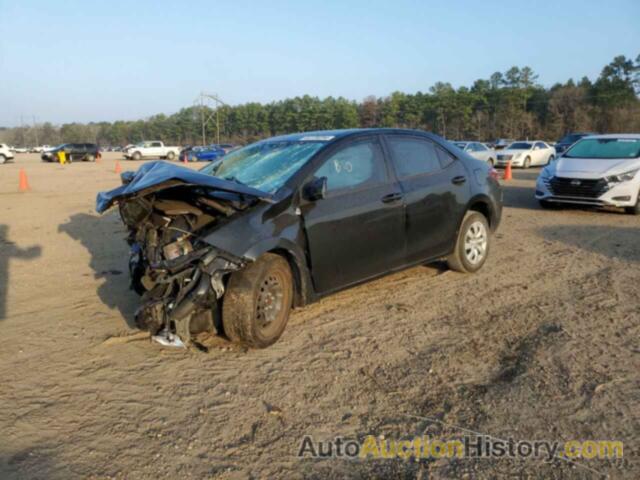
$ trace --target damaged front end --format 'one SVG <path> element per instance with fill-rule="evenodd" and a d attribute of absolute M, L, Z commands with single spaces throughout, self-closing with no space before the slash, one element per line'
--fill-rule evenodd
<path fill-rule="evenodd" d="M 224 294 L 226 275 L 245 267 L 248 260 L 219 249 L 207 242 L 205 236 L 232 217 L 253 205 L 267 195 L 244 186 L 162 162 L 143 165 L 137 173 L 125 172 L 122 177 L 123 185 L 115 190 L 98 194 L 98 211 L 104 211 L 114 204 L 118 205 L 121 217 L 129 232 L 127 241 L 131 247 L 129 265 L 132 288 L 141 295 L 141 305 L 134 316 L 137 326 L 150 332 L 154 339 L 166 345 L 187 346 L 194 343 L 192 335 L 205 331 L 215 332 L 220 327 L 216 317 L 218 302 Z"/>

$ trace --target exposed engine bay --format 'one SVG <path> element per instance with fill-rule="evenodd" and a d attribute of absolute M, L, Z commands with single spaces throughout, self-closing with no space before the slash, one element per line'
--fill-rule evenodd
<path fill-rule="evenodd" d="M 247 261 L 220 250 L 205 242 L 199 234 L 210 229 L 226 218 L 247 207 L 246 202 L 225 202 L 206 197 L 191 189 L 177 187 L 152 194 L 121 201 L 119 207 L 121 218 L 129 230 L 128 242 L 131 248 L 129 263 L 132 288 L 142 296 L 142 303 L 135 316 L 137 326 L 167 339 L 167 343 L 176 343 L 175 334 L 186 347 L 192 342 L 191 335 L 204 331 L 217 331 L 214 316 L 218 301 L 223 296 L 225 289 L 224 276 L 244 267 Z"/>

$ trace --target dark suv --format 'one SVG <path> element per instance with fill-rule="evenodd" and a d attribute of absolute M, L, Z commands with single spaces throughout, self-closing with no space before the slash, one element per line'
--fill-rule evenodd
<path fill-rule="evenodd" d="M 151 162 L 122 175 L 123 186 L 97 195 L 97 210 L 101 213 L 116 203 L 129 230 L 131 284 L 143 297 L 135 319 L 140 327 L 151 331 L 161 343 L 190 344 L 192 333 L 204 330 L 219 331 L 234 341 L 254 347 L 265 347 L 277 341 L 285 328 L 291 307 L 304 305 L 330 293 L 410 266 L 444 258 L 453 270 L 470 273 L 480 270 L 489 255 L 492 235 L 500 222 L 502 206 L 496 171 L 486 163 L 475 159 L 435 135 L 420 131 L 393 129 L 358 129 L 301 133 L 272 138 L 240 148 L 197 171 L 166 162 Z"/>
<path fill-rule="evenodd" d="M 58 162 L 58 153 L 62 150 L 66 153 L 66 162 L 81 161 L 95 161 L 95 160 L 99 153 L 99 149 L 96 144 L 86 143 L 68 143 L 57 146 L 53 149 L 43 152 L 41 156 L 42 161 L 53 162 Z"/>

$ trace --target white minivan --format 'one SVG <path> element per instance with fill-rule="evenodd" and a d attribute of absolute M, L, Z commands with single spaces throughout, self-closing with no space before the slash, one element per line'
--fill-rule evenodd
<path fill-rule="evenodd" d="M 537 180 L 535 196 L 543 207 L 549 207 L 563 203 L 623 207 L 627 213 L 640 214 L 640 134 L 608 134 L 584 137 L 573 145 L 558 158 L 542 170 Z"/>

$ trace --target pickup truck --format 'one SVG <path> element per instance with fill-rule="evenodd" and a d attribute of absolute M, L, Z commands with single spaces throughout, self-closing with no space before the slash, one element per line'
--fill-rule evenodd
<path fill-rule="evenodd" d="M 158 158 L 170 160 L 177 158 L 180 152 L 180 147 L 174 146 L 170 147 L 166 146 L 160 141 L 143 141 L 125 149 L 123 153 L 126 159 L 135 160 L 139 160 L 145 158 Z"/>

